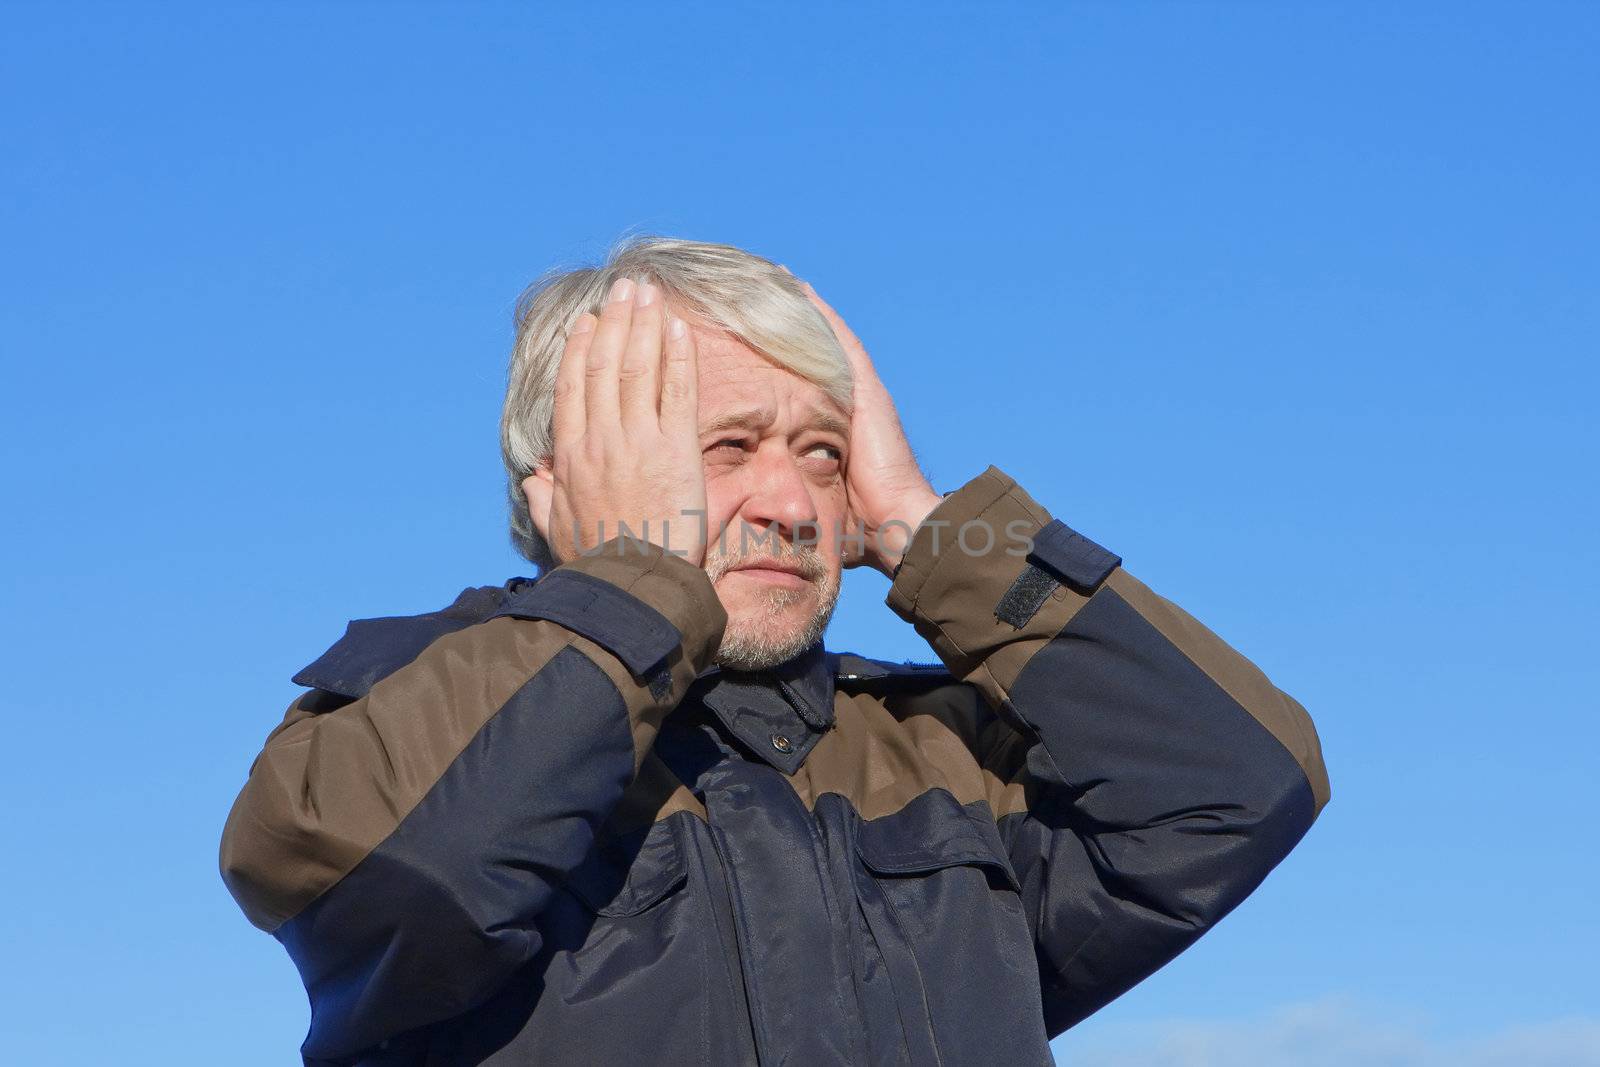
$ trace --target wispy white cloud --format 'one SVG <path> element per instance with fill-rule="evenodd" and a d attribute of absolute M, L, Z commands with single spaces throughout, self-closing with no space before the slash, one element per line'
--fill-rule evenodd
<path fill-rule="evenodd" d="M 1119 1067 L 1600 1067 L 1600 1017 L 1578 1017 L 1507 1026 L 1483 1035 L 1460 1037 L 1441 1033 L 1425 1019 L 1358 1002 L 1352 998 L 1334 997 L 1300 1004 L 1287 1005 L 1255 1017 L 1224 1020 L 1172 1019 L 1151 1023 L 1086 1024 L 1055 1041 L 1056 1060 L 1065 1067 L 1075 1064 L 1115 1064 Z"/>

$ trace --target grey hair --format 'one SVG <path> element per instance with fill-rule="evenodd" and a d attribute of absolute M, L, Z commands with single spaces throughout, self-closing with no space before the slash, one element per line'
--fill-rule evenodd
<path fill-rule="evenodd" d="M 521 555 L 545 570 L 554 564 L 549 548 L 532 521 L 521 483 L 538 468 L 549 466 L 553 451 L 554 384 L 569 328 L 585 312 L 599 313 L 605 295 L 618 278 L 650 279 L 660 287 L 667 303 L 714 329 L 723 329 L 774 363 L 819 386 L 846 410 L 850 410 L 853 382 L 848 359 L 825 319 L 809 301 L 799 280 L 773 262 L 732 246 L 653 236 L 637 236 L 615 245 L 602 266 L 548 271 L 522 293 L 515 311 L 516 332 L 501 423 L 501 451 L 506 471 L 511 543 Z"/>

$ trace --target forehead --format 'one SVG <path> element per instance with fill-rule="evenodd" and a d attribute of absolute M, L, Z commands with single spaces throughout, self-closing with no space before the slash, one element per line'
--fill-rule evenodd
<path fill-rule="evenodd" d="M 727 332 L 695 326 L 694 331 L 698 363 L 698 417 L 702 427 L 729 415 L 752 411 L 772 413 L 779 425 L 797 426 L 817 422 L 848 423 L 849 414 L 821 387 L 772 362 Z"/>

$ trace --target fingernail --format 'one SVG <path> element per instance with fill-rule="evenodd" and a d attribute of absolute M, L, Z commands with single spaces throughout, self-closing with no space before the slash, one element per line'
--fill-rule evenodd
<path fill-rule="evenodd" d="M 608 303 L 615 303 L 625 301 L 632 297 L 635 288 L 632 280 L 627 278 L 620 278 L 612 285 L 608 298 Z"/>
<path fill-rule="evenodd" d="M 682 319 L 673 317 L 669 324 L 669 336 L 675 340 L 680 339 L 686 334 L 686 326 Z"/>
<path fill-rule="evenodd" d="M 593 329 L 595 322 L 594 316 L 584 312 L 568 330 L 568 336 L 575 334 L 583 334 L 588 332 Z"/>
<path fill-rule="evenodd" d="M 643 282 L 638 289 L 636 299 L 636 305 L 639 307 L 645 307 L 650 305 L 653 301 L 656 294 L 656 290 L 654 286 L 648 282 Z"/>

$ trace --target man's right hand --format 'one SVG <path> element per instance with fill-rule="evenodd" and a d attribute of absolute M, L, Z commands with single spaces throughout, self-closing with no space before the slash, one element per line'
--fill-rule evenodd
<path fill-rule="evenodd" d="M 613 286 L 598 318 L 587 311 L 576 321 L 567 339 L 555 387 L 554 452 L 549 468 L 541 468 L 522 482 L 533 522 L 545 538 L 557 563 L 565 562 L 618 535 L 620 522 L 636 537 L 660 545 L 698 565 L 704 562 L 706 494 L 697 430 L 697 363 L 692 331 L 664 308 L 659 287 L 620 278 Z"/>

